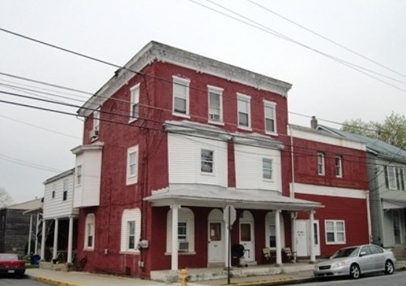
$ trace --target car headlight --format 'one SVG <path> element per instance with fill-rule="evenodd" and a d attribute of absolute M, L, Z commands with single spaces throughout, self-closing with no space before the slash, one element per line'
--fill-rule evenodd
<path fill-rule="evenodd" d="M 346 262 L 342 261 L 344 262 L 338 262 L 333 264 L 331 268 L 333 269 L 336 268 L 344 267 L 346 264 Z"/>

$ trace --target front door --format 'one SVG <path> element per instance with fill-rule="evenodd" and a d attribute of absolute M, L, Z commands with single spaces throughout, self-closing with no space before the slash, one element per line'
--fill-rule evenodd
<path fill-rule="evenodd" d="M 208 252 L 208 262 L 211 263 L 219 263 L 224 262 L 224 244 L 225 246 L 223 231 L 223 223 L 220 221 L 210 221 L 209 223 Z"/>
<path fill-rule="evenodd" d="M 244 257 L 246 262 L 254 262 L 255 260 L 255 245 L 254 240 L 255 242 L 254 229 L 254 219 L 252 214 L 248 211 L 244 211 L 240 220 L 239 228 L 240 232 L 240 244 L 244 245 L 245 250 Z"/>
<path fill-rule="evenodd" d="M 310 256 L 310 220 L 295 220 L 296 242 L 296 249 L 298 257 L 305 257 Z M 315 220 L 313 225 L 314 235 L 314 252 L 316 256 L 320 255 L 319 232 L 319 225 L 318 220 Z"/>
<path fill-rule="evenodd" d="M 401 230 L 400 225 L 401 225 L 400 221 L 400 217 L 399 210 L 393 210 L 393 224 L 394 238 L 395 244 L 400 244 L 402 243 L 401 238 Z"/>

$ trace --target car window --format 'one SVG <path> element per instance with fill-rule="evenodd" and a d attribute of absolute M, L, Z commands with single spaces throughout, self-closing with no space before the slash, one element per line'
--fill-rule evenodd
<path fill-rule="evenodd" d="M 383 249 L 382 249 L 379 247 L 372 245 L 370 246 L 369 247 L 369 248 L 372 254 L 376 254 L 383 253 Z"/>
<path fill-rule="evenodd" d="M 18 256 L 15 254 L 0 254 L 0 260 L 3 261 L 16 261 L 18 260 Z"/>
<path fill-rule="evenodd" d="M 358 247 L 352 247 L 350 248 L 344 248 L 337 251 L 333 256 L 333 258 L 350 257 L 356 256 L 358 252 Z"/>
<path fill-rule="evenodd" d="M 371 253 L 370 247 L 368 246 L 364 246 L 361 248 L 361 252 L 359 253 L 361 253 L 365 256 L 366 255 L 370 255 Z"/>

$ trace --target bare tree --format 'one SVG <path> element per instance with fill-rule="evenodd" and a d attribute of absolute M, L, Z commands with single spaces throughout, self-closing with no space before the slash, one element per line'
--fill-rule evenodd
<path fill-rule="evenodd" d="M 4 208 L 13 203 L 13 201 L 12 197 L 8 194 L 4 188 L 0 187 L 0 208 Z"/>

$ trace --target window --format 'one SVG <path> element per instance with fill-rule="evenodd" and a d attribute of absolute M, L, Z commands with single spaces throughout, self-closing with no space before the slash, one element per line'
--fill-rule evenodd
<path fill-rule="evenodd" d="M 317 160 L 318 174 L 321 175 L 325 175 L 325 157 L 324 153 L 320 152 L 318 152 L 317 155 Z"/>
<path fill-rule="evenodd" d="M 237 94 L 238 100 L 238 126 L 244 128 L 249 128 L 251 127 L 250 118 L 250 97 L 246 95 L 241 94 Z"/>
<path fill-rule="evenodd" d="M 66 201 L 67 200 L 68 192 L 68 180 L 64 180 L 63 183 L 63 201 Z"/>
<path fill-rule="evenodd" d="M 276 248 L 276 231 L 275 222 L 271 222 L 273 223 L 269 225 L 269 247 L 272 248 Z"/>
<path fill-rule="evenodd" d="M 173 113 L 183 115 L 189 115 L 189 88 L 190 80 L 177 77 L 173 76 Z"/>
<path fill-rule="evenodd" d="M 335 156 L 335 176 L 341 178 L 342 176 L 342 157 L 340 156 Z"/>
<path fill-rule="evenodd" d="M 402 183 L 402 185 L 401 183 L 402 187 L 401 189 L 405 191 L 406 191 L 406 167 L 404 168 L 402 168 L 401 171 L 401 179 L 400 179 Z"/>
<path fill-rule="evenodd" d="M 141 85 L 137 84 L 130 89 L 130 105 L 130 121 L 136 120 L 139 116 L 139 93 L 140 91 L 139 86 Z"/>
<path fill-rule="evenodd" d="M 121 230 L 121 241 L 120 252 L 139 252 L 137 243 L 140 239 L 141 225 L 141 211 L 137 208 L 135 209 L 128 209 L 124 210 L 122 215 Z"/>
<path fill-rule="evenodd" d="M 272 167 L 272 160 L 267 158 L 263 158 L 262 161 L 262 167 L 263 179 L 272 180 L 272 174 L 273 176 Z"/>
<path fill-rule="evenodd" d="M 208 173 L 213 173 L 213 164 L 214 166 L 213 157 L 214 152 L 215 151 L 202 149 L 201 152 L 201 172 Z"/>
<path fill-rule="evenodd" d="M 126 181 L 127 185 L 137 183 L 138 167 L 138 145 L 136 146 L 130 147 L 127 152 L 127 179 Z"/>
<path fill-rule="evenodd" d="M 185 222 L 178 222 L 178 240 L 182 241 L 186 241 L 187 239 L 187 223 Z"/>
<path fill-rule="evenodd" d="M 56 186 L 54 183 L 52 193 L 52 199 L 56 198 L 55 197 L 56 191 Z"/>
<path fill-rule="evenodd" d="M 183 207 L 178 210 L 177 237 L 178 242 L 176 247 L 178 248 L 179 253 L 189 253 L 194 252 L 194 242 L 195 228 L 194 215 L 192 211 L 188 208 Z M 171 253 L 172 249 L 172 209 L 167 212 L 167 226 L 166 249 L 166 253 Z"/>
<path fill-rule="evenodd" d="M 98 131 L 99 131 L 100 119 L 100 109 L 98 109 L 93 112 L 93 130 Z"/>
<path fill-rule="evenodd" d="M 325 222 L 326 240 L 326 244 L 345 244 L 345 225 L 344 221 L 340 220 L 326 220 Z"/>
<path fill-rule="evenodd" d="M 82 165 L 78 165 L 76 168 L 76 185 L 81 185 L 82 175 Z"/>
<path fill-rule="evenodd" d="M 85 222 L 86 229 L 85 230 L 85 249 L 94 249 L 94 245 L 95 225 L 95 217 L 93 213 L 89 213 L 91 214 L 87 214 Z"/>
<path fill-rule="evenodd" d="M 264 107 L 265 125 L 265 129 L 266 133 L 276 133 L 276 115 L 275 110 L 276 104 L 272 102 L 266 101 L 264 101 Z"/>
<path fill-rule="evenodd" d="M 406 189 L 406 168 L 401 167 L 389 166 L 385 166 L 385 177 L 386 187 L 392 190 L 401 190 L 405 191 Z"/>
<path fill-rule="evenodd" d="M 392 190 L 396 190 L 398 189 L 396 175 L 396 167 L 394 166 L 387 166 L 386 169 L 387 176 L 388 188 Z"/>
<path fill-rule="evenodd" d="M 222 122 L 222 93 L 223 89 L 218 88 L 210 86 L 208 86 L 208 92 L 209 112 L 209 121 L 214 122 Z"/>

